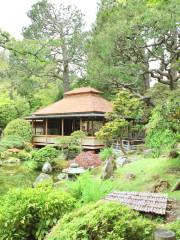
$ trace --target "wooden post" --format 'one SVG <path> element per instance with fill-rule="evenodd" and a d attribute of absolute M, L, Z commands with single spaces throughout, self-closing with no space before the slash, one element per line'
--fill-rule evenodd
<path fill-rule="evenodd" d="M 46 126 L 45 121 L 45 119 L 43 119 L 43 135 L 45 135 L 45 130 L 46 132 L 45 128 L 45 124 Z"/>
<path fill-rule="evenodd" d="M 64 119 L 62 119 L 62 136 L 64 136 Z"/>
<path fill-rule="evenodd" d="M 36 119 L 34 125 L 35 126 L 34 130 L 35 132 L 35 136 L 36 134 Z"/>
<path fill-rule="evenodd" d="M 32 120 L 32 125 L 33 135 L 35 133 L 34 130 L 34 120 Z"/>
<path fill-rule="evenodd" d="M 80 118 L 80 130 L 82 130 L 82 118 Z"/>
<path fill-rule="evenodd" d="M 154 234 L 154 240 L 176 240 L 176 237 L 174 232 L 169 230 L 161 229 L 157 229 Z"/>
<path fill-rule="evenodd" d="M 45 119 L 45 135 L 48 135 L 48 121 L 49 120 Z"/>

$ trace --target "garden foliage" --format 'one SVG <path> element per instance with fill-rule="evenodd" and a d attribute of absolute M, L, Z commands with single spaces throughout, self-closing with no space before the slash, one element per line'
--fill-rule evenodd
<path fill-rule="evenodd" d="M 153 111 L 151 118 L 149 122 L 146 126 L 146 134 L 147 132 L 146 141 L 146 145 L 151 148 L 152 148 L 154 157 L 158 157 L 161 153 L 169 151 L 174 148 L 177 142 L 180 141 L 180 109 L 180 98 L 173 94 L 169 98 L 164 104 L 158 105 L 156 107 Z"/>
<path fill-rule="evenodd" d="M 1 151 L 11 148 L 17 148 L 21 149 L 25 147 L 25 144 L 23 138 L 21 136 L 13 135 L 11 135 L 7 136 L 9 135 L 5 136 L 1 139 L 0 144 L 0 151 Z"/>
<path fill-rule="evenodd" d="M 42 188 L 42 186 L 34 189 L 28 188 L 25 190 L 14 190 L 10 192 L 6 195 L 0 200 L 0 240 L 25 240 L 29 239 L 34 240 L 42 240 L 49 231 L 57 222 L 61 218 L 63 214 L 72 209 L 74 205 L 74 198 L 71 197 L 70 194 L 56 190 L 51 189 L 48 184 Z"/>
<path fill-rule="evenodd" d="M 110 182 L 109 180 L 104 181 L 100 179 L 98 179 L 94 177 L 89 173 L 85 173 L 77 178 L 77 180 L 73 182 L 72 181 L 68 181 L 66 184 L 66 188 L 69 193 L 78 200 L 79 204 L 93 202 L 97 201 L 102 198 L 113 190 L 114 186 L 114 185 L 111 180 Z"/>
<path fill-rule="evenodd" d="M 48 145 L 38 150 L 33 151 L 32 156 L 33 160 L 37 162 L 40 168 L 41 166 L 42 168 L 43 163 L 47 162 L 52 163 L 53 163 L 54 159 L 58 156 L 59 152 L 57 149 L 52 146 Z"/>
<path fill-rule="evenodd" d="M 152 234 L 154 229 L 154 225 L 151 221 L 146 219 L 141 216 L 136 212 L 124 206 L 117 203 L 103 202 L 102 201 L 94 204 L 87 205 L 69 214 L 66 214 L 53 229 L 51 233 L 46 238 L 46 240 L 83 240 L 120 240 L 152 240 Z"/>
<path fill-rule="evenodd" d="M 15 119 L 8 123 L 4 131 L 4 136 L 13 136 L 15 135 L 22 138 L 24 142 L 31 142 L 32 138 L 32 128 L 30 124 L 27 120 L 19 119 Z"/>

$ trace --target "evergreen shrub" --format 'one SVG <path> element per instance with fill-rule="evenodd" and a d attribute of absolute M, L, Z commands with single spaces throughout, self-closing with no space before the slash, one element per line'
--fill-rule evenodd
<path fill-rule="evenodd" d="M 152 240 L 155 226 L 151 221 L 141 216 L 136 212 L 132 210 L 127 207 L 114 202 L 102 202 L 102 201 L 95 204 L 90 204 L 83 207 L 71 213 L 65 215 L 52 230 L 50 234 L 44 239 L 49 240 L 83 240 L 126 240 Z"/>
<path fill-rule="evenodd" d="M 48 232 L 66 212 L 70 211 L 74 206 L 74 198 L 68 193 L 53 189 L 50 186 L 46 185 L 34 189 L 30 188 L 24 189 L 13 190 L 0 199 L 0 240 L 25 240 L 29 239 L 34 240 L 42 240 Z"/>
<path fill-rule="evenodd" d="M 15 136 L 13 135 L 20 137 L 26 142 L 31 142 L 32 138 L 32 128 L 29 122 L 23 119 L 15 119 L 8 123 L 5 129 L 4 130 L 4 136 Z"/>

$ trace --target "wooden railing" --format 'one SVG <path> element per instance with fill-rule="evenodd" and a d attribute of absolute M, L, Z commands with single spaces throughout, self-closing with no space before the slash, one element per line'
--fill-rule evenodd
<path fill-rule="evenodd" d="M 33 138 L 33 144 L 36 145 L 40 145 L 55 144 L 56 146 L 56 142 L 57 138 L 63 137 L 59 135 L 35 135 Z M 101 142 L 103 141 L 100 141 L 93 136 L 89 137 L 91 136 L 87 136 L 83 139 L 82 144 L 83 148 L 86 149 L 99 149 L 103 147 L 105 145 Z"/>

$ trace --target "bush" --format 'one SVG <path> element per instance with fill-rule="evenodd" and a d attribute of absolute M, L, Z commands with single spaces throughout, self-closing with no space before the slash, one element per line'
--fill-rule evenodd
<path fill-rule="evenodd" d="M 32 152 L 32 156 L 33 160 L 37 162 L 40 168 L 41 166 L 42 168 L 42 165 L 46 162 L 53 163 L 55 158 L 58 156 L 59 152 L 57 149 L 52 146 L 48 145 L 38 150 Z"/>
<path fill-rule="evenodd" d="M 99 153 L 100 158 L 102 161 L 106 161 L 109 157 L 114 156 L 114 153 L 112 148 L 103 148 L 105 149 L 101 150 L 100 155 Z"/>
<path fill-rule="evenodd" d="M 9 123 L 7 125 L 4 131 L 4 136 L 9 136 L 10 134 L 10 136 L 14 135 L 22 138 L 23 140 L 23 141 L 27 142 L 31 142 L 32 138 L 32 128 L 29 122 L 25 120 L 21 119 L 17 119 L 13 120 Z"/>
<path fill-rule="evenodd" d="M 32 156 L 32 155 L 24 150 L 20 151 L 17 155 L 18 158 L 23 161 L 27 161 L 31 160 Z"/>
<path fill-rule="evenodd" d="M 56 142 L 61 150 L 66 154 L 68 158 L 74 158 L 75 156 L 75 154 L 80 153 L 82 150 L 82 140 L 85 136 L 85 133 L 82 131 L 74 131 L 70 136 L 66 136 L 58 138 L 56 141 Z"/>
<path fill-rule="evenodd" d="M 22 137 L 15 135 L 10 135 L 8 136 L 4 136 L 0 142 L 0 146 L 4 148 L 5 149 L 13 148 L 17 148 L 21 149 L 24 148 L 24 141 Z"/>
<path fill-rule="evenodd" d="M 38 169 L 38 165 L 37 162 L 36 162 L 33 160 L 27 160 L 29 161 L 25 161 L 23 164 L 24 167 L 28 168 L 28 169 L 33 171 Z"/>
<path fill-rule="evenodd" d="M 154 226 L 152 222 L 146 219 L 141 216 L 136 212 L 124 206 L 117 203 L 109 202 L 99 202 L 99 203 L 88 205 L 82 208 L 64 216 L 59 222 L 56 227 L 53 228 L 51 233 L 46 237 L 46 240 L 66 240 L 73 239 L 94 240 L 92 239 L 101 240 L 139 240 L 141 239 L 146 240 L 152 240 L 152 234 L 154 230 Z"/>
<path fill-rule="evenodd" d="M 68 181 L 66 185 L 67 189 L 68 192 L 79 201 L 80 205 L 82 203 L 88 203 L 93 201 L 97 201 L 102 198 L 113 190 L 114 186 L 114 185 L 111 180 L 110 182 L 109 180 L 103 181 L 101 179 L 97 179 L 93 177 L 90 173 L 85 173 L 78 177 L 76 181 L 73 182 L 69 181 Z"/>
<path fill-rule="evenodd" d="M 44 237 L 48 232 L 57 222 L 61 218 L 63 214 L 72 209 L 74 205 L 74 199 L 67 193 L 52 189 L 48 186 L 44 187 L 36 188 L 35 189 L 29 188 L 25 190 L 15 190 L 10 192 L 1 199 L 0 204 L 0 240 L 25 240 L 29 239 L 34 240 L 39 240 L 44 239 Z"/>

